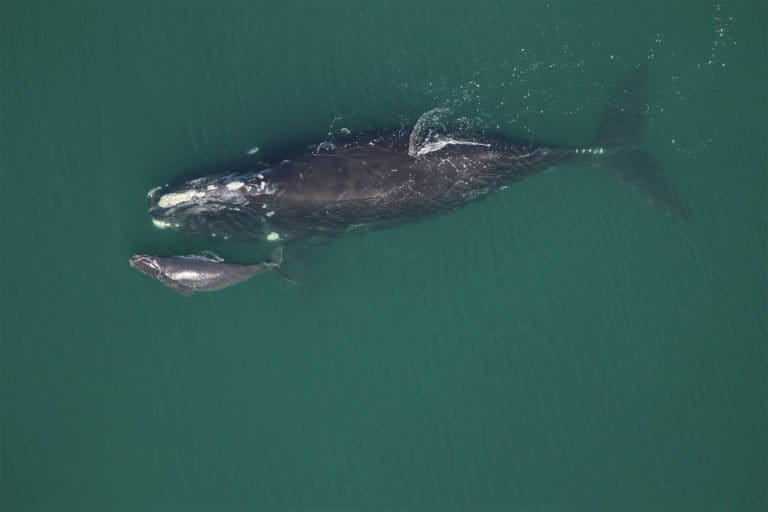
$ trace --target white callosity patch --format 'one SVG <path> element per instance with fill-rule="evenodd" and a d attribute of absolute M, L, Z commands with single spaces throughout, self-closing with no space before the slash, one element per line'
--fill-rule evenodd
<path fill-rule="evenodd" d="M 155 200 L 150 209 L 153 224 L 160 229 L 180 229 L 192 217 L 203 218 L 210 214 L 218 214 L 222 212 L 239 212 L 249 208 L 263 208 L 262 216 L 270 217 L 276 214 L 271 208 L 267 196 L 278 194 L 278 188 L 260 172 L 250 172 L 246 173 L 232 173 L 201 178 L 189 181 L 180 187 L 162 194 L 156 190 L 151 191 L 150 197 Z M 211 237 L 229 239 L 228 234 L 211 232 Z"/>
<path fill-rule="evenodd" d="M 152 223 L 159 229 L 166 229 L 170 227 L 175 227 L 175 225 L 169 222 L 152 218 Z"/>
<path fill-rule="evenodd" d="M 161 208 L 172 208 L 190 202 L 195 203 L 201 206 L 208 202 L 224 202 L 233 201 L 236 196 L 241 196 L 243 188 L 249 193 L 254 192 L 260 195 L 273 195 L 276 191 L 275 187 L 265 180 L 262 174 L 257 174 L 258 180 L 253 180 L 253 176 L 243 181 L 236 179 L 226 182 L 219 181 L 214 183 L 209 183 L 203 188 L 202 179 L 190 181 L 186 190 L 166 193 L 159 198 L 157 206 Z M 149 192 L 153 194 L 156 190 Z"/>
<path fill-rule="evenodd" d="M 159 264 L 155 257 L 142 255 L 138 255 L 130 258 L 130 264 L 134 267 L 140 269 L 139 265 L 143 264 L 152 269 L 159 272 L 163 272 L 162 271 Z"/>
<path fill-rule="evenodd" d="M 276 241 L 280 240 L 280 236 L 279 233 L 275 232 L 271 232 L 267 235 L 266 239 L 269 241 Z"/>
<path fill-rule="evenodd" d="M 158 186 L 153 188 L 148 191 L 147 196 L 148 198 L 152 198 L 156 192 L 162 188 L 161 186 Z"/>
<path fill-rule="evenodd" d="M 203 191 L 189 190 L 188 191 L 173 193 L 167 193 L 160 198 L 157 205 L 163 208 L 169 208 L 177 205 L 181 203 L 191 201 L 195 199 L 204 197 L 207 194 Z"/>

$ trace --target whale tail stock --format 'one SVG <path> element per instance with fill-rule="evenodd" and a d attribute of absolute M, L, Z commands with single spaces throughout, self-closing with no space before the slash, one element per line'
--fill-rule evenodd
<path fill-rule="evenodd" d="M 694 220 L 691 213 L 668 182 L 663 169 L 659 162 L 648 152 L 640 147 L 647 130 L 646 116 L 647 106 L 647 67 L 636 68 L 618 88 L 603 114 L 594 139 L 592 152 L 599 152 L 592 162 L 603 170 L 631 188 L 654 204 L 672 215 L 688 221 Z"/>

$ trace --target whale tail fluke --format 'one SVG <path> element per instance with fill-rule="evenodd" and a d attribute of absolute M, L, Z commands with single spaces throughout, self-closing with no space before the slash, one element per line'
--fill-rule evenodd
<path fill-rule="evenodd" d="M 271 253 L 271 260 L 268 264 L 270 269 L 287 282 L 296 286 L 298 283 L 294 278 L 284 271 L 282 267 L 283 259 L 283 247 L 282 245 L 275 248 Z"/>
<path fill-rule="evenodd" d="M 282 245 L 279 245 L 272 250 L 270 254 L 271 261 L 278 266 L 282 264 L 283 258 L 284 249 Z"/>
<path fill-rule="evenodd" d="M 648 72 L 646 67 L 642 66 L 633 71 L 630 75 L 618 88 L 606 109 L 598 127 L 593 146 L 601 156 L 593 161 L 603 170 L 634 190 L 654 204 L 670 214 L 688 221 L 694 220 L 691 213 L 668 182 L 662 167 L 650 153 L 640 147 L 647 131 L 646 115 L 647 111 L 647 84 Z"/>

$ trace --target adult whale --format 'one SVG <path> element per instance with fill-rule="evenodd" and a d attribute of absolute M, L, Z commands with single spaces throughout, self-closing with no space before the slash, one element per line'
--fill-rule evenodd
<path fill-rule="evenodd" d="M 618 88 L 600 122 L 592 144 L 585 148 L 562 147 L 515 140 L 490 134 L 434 135 L 417 145 L 405 132 L 389 131 L 361 134 L 342 144 L 325 144 L 284 156 L 280 162 L 230 170 L 157 189 L 150 193 L 150 213 L 156 226 L 216 237 L 251 238 L 280 242 L 388 225 L 456 208 L 484 197 L 515 182 L 555 167 L 576 164 L 594 165 L 613 175 L 671 214 L 689 220 L 689 212 L 665 179 L 661 166 L 640 144 L 646 132 L 647 72 L 639 67 Z"/>

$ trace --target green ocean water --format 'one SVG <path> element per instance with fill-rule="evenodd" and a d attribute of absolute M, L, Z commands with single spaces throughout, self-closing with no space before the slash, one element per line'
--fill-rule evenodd
<path fill-rule="evenodd" d="M 90 3 L 0 2 L 1 191 L 0 328 L 1 509 L 134 510 L 195 509 L 322 510 L 567 509 L 763 509 L 767 508 L 767 200 L 766 4 L 762 2 L 479 2 Z M 425 111 L 443 107 L 470 125 L 558 144 L 587 145 L 613 89 L 637 63 L 649 66 L 649 147 L 695 215 L 694 223 L 670 218 L 597 170 L 571 166 L 540 175 L 453 213 L 387 230 L 353 236 L 290 254 L 303 284 L 293 287 L 272 274 L 214 294 L 181 297 L 128 266 L 132 253 L 182 254 L 207 248 L 238 262 L 263 258 L 264 245 L 207 241 L 155 229 L 147 216 L 146 192 L 191 170 L 289 141 L 325 139 L 339 131 L 412 125 Z"/>

